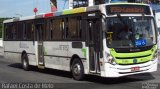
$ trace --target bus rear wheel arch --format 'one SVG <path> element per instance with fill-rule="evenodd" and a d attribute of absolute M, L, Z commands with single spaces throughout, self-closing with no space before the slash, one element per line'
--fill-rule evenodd
<path fill-rule="evenodd" d="M 79 80 L 79 81 L 84 79 L 84 75 L 85 77 L 84 72 L 84 67 L 82 63 L 79 58 L 74 58 L 72 63 L 71 66 L 71 71 L 72 75 L 75 80 Z"/>
<path fill-rule="evenodd" d="M 29 62 L 28 57 L 26 52 L 22 52 L 21 60 L 22 66 L 23 69 L 27 71 L 29 70 Z"/>

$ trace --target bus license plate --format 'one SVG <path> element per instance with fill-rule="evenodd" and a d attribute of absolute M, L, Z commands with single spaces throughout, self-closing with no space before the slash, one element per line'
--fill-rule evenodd
<path fill-rule="evenodd" d="M 131 71 L 140 71 L 140 67 L 133 67 L 132 66 Z"/>

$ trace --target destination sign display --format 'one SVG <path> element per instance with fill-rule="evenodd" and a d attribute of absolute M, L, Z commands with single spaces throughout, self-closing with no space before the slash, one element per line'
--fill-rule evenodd
<path fill-rule="evenodd" d="M 148 15 L 150 15 L 151 14 L 149 6 L 139 5 L 108 5 L 107 4 L 106 9 L 108 15 L 121 14 L 133 14 L 131 13 L 136 14 L 143 14 L 141 13 Z"/>

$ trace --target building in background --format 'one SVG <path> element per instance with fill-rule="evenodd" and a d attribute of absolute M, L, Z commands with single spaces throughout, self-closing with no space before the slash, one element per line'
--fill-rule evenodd
<path fill-rule="evenodd" d="M 69 0 L 69 9 L 80 7 L 83 7 L 96 5 L 101 4 L 108 3 L 111 1 L 109 0 Z"/>
<path fill-rule="evenodd" d="M 80 7 L 92 6 L 95 5 L 107 3 L 111 3 L 112 1 L 112 3 L 121 2 L 133 2 L 140 3 L 155 4 L 159 4 L 160 6 L 160 0 L 65 0 L 67 1 L 69 5 L 69 9 Z"/>
<path fill-rule="evenodd" d="M 67 3 L 68 8 L 63 8 L 66 9 L 71 9 L 80 7 L 84 7 L 96 5 L 100 4 L 109 3 L 124 2 L 128 2 L 143 3 L 150 4 L 154 7 L 156 6 L 154 5 L 159 5 L 160 7 L 160 0 L 60 0 L 63 1 L 64 5 L 66 5 Z M 61 1 L 59 0 L 50 0 L 51 4 L 50 2 L 51 6 L 51 10 L 52 12 L 56 11 L 58 7 L 57 8 L 57 3 Z"/>

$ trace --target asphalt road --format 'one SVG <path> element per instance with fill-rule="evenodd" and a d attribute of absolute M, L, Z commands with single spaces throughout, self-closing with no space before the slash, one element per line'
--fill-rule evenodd
<path fill-rule="evenodd" d="M 95 76 L 86 76 L 86 78 L 82 81 L 77 81 L 73 80 L 71 75 L 69 72 L 61 71 L 50 69 L 41 70 L 35 67 L 31 67 L 31 70 L 29 71 L 24 71 L 21 66 L 21 64 L 15 63 L 3 58 L 4 57 L 0 56 L 0 88 L 5 88 L 1 86 L 4 83 L 51 83 L 55 86 L 54 87 L 53 89 L 153 89 L 152 86 L 156 86 L 155 87 L 154 89 L 160 89 L 160 64 L 158 67 L 158 71 L 153 73 L 141 74 L 130 76 L 118 78 L 103 78 Z M 146 87 L 150 86 L 149 87 L 149 88 Z"/>

